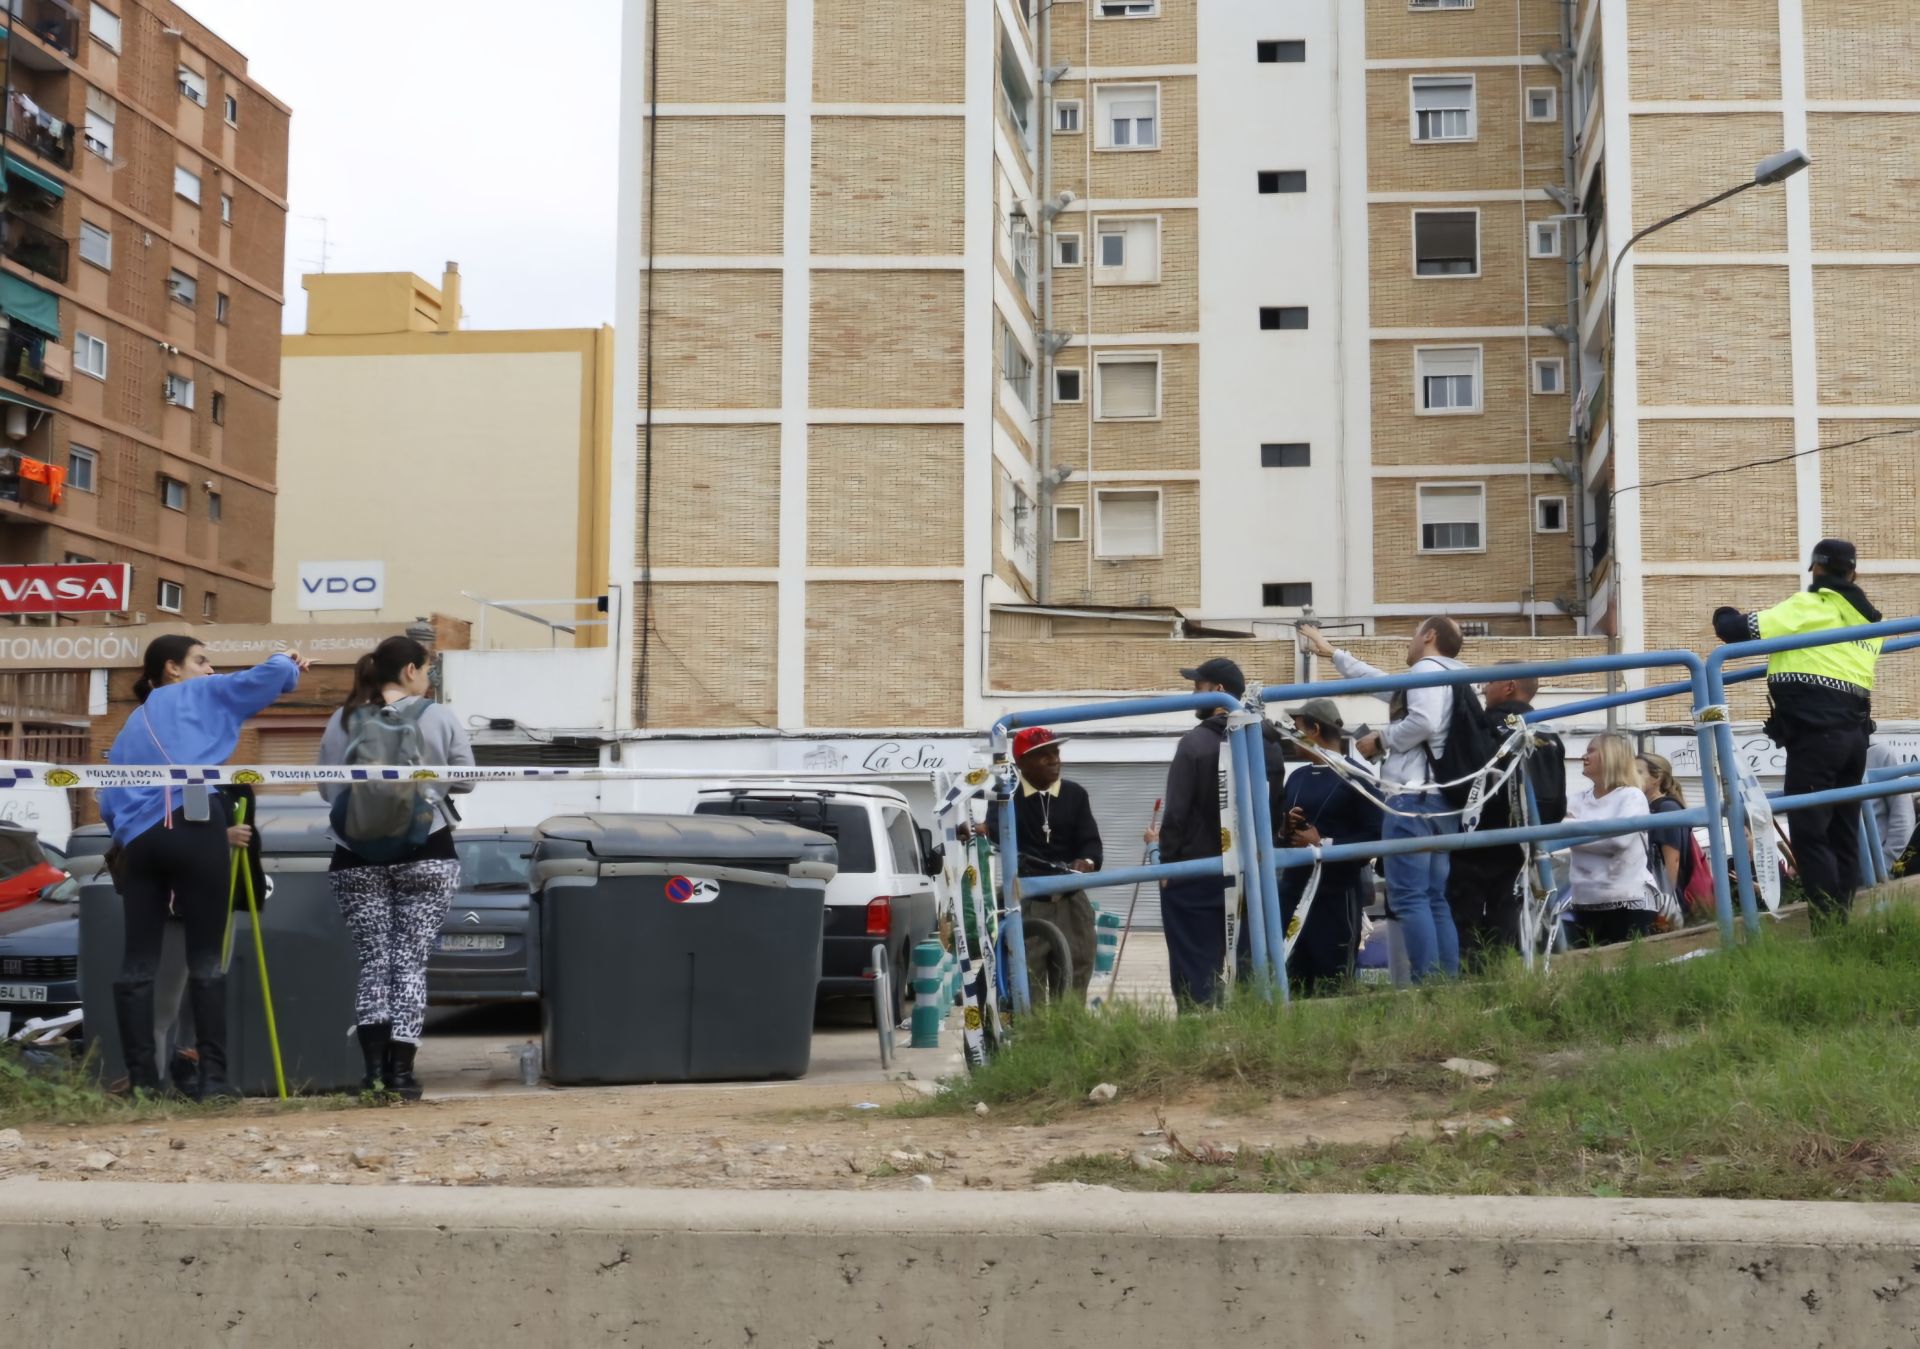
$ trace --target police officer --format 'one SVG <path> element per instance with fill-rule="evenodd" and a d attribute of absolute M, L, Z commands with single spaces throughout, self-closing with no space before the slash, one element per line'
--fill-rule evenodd
<path fill-rule="evenodd" d="M 1881 641 L 1875 639 L 1778 652 L 1769 659 L 1767 685 L 1773 712 L 1764 729 L 1786 752 L 1785 792 L 1794 795 L 1856 785 L 1863 779 L 1872 724 L 1870 698 Z M 1812 552 L 1810 587 L 1773 607 L 1750 615 L 1724 606 L 1713 614 L 1714 631 L 1725 643 L 1786 637 L 1881 622 L 1882 615 L 1856 585 L 1857 551 L 1850 541 L 1826 538 Z M 1845 921 L 1858 879 L 1858 802 L 1801 810 L 1792 815 L 1792 840 L 1799 873 L 1816 918 Z"/>

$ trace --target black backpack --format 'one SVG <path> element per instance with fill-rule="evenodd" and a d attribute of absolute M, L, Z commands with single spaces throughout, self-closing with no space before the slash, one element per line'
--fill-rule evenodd
<path fill-rule="evenodd" d="M 1444 748 L 1437 757 L 1428 748 L 1427 755 L 1436 781 L 1449 784 L 1442 789 L 1449 804 L 1459 808 L 1467 807 L 1477 783 L 1470 778 L 1493 760 L 1505 738 L 1503 731 L 1486 711 L 1478 696 L 1469 685 L 1452 688 L 1452 706 Z"/>
<path fill-rule="evenodd" d="M 1536 745 L 1528 764 L 1528 777 L 1533 786 L 1538 810 L 1537 823 L 1556 824 L 1565 821 L 1567 801 L 1565 746 L 1558 736 L 1550 733 L 1536 733 Z"/>

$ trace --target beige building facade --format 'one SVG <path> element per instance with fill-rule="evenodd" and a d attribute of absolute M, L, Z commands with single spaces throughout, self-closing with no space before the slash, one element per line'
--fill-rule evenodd
<path fill-rule="evenodd" d="M 409 273 L 308 275 L 308 332 L 283 338 L 282 484 L 285 497 L 275 544 L 273 620 L 278 623 L 396 621 L 447 613 L 472 621 L 475 646 L 603 645 L 607 631 L 596 605 L 552 603 L 604 596 L 613 355 L 611 329 L 478 331 L 461 327 L 458 268 L 451 264 L 439 288 Z M 383 563 L 385 601 L 379 609 L 312 612 L 302 607 L 302 563 Z M 484 606 L 474 596 L 521 611 Z"/>

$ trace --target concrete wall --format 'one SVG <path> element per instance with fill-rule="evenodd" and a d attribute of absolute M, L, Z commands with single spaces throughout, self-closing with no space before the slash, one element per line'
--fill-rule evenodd
<path fill-rule="evenodd" d="M 119 1344 L 474 1344 L 839 1346 L 923 1345 L 1090 1346 L 1286 1342 L 1372 1345 L 1896 1344 L 1920 1335 L 1919 1215 L 1913 1207 L 1651 1201 L 1126 1196 L 1098 1191 L 1021 1194 L 874 1194 L 188 1186 L 101 1183 L 0 1186 L 0 1324 L 8 1342 L 52 1349 Z"/>

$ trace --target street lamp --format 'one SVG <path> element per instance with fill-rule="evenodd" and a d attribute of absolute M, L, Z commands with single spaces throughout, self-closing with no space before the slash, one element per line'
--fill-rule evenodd
<path fill-rule="evenodd" d="M 1632 235 L 1609 266 L 1609 283 L 1606 321 L 1608 326 L 1604 372 L 1606 387 L 1609 438 L 1618 441 L 1617 380 L 1615 376 L 1615 339 L 1617 331 L 1617 286 L 1622 266 L 1629 251 L 1644 238 L 1756 187 L 1778 184 L 1805 170 L 1812 161 L 1802 149 L 1790 148 L 1767 158 L 1757 165 L 1749 179 L 1649 225 Z M 1617 622 L 1616 633 L 1609 639 L 1610 650 L 1618 651 Z M 1608 728 L 1616 725 L 1616 712 L 1608 709 Z M 1617 549 L 1616 531 L 1609 529 L 1610 547 Z M 1585 493 L 1583 464 L 1577 491 Z M 1608 675 L 1609 692 L 1613 691 L 1615 675 Z M 1613 508 L 1611 493 L 1607 508 L 1610 519 Z"/>

